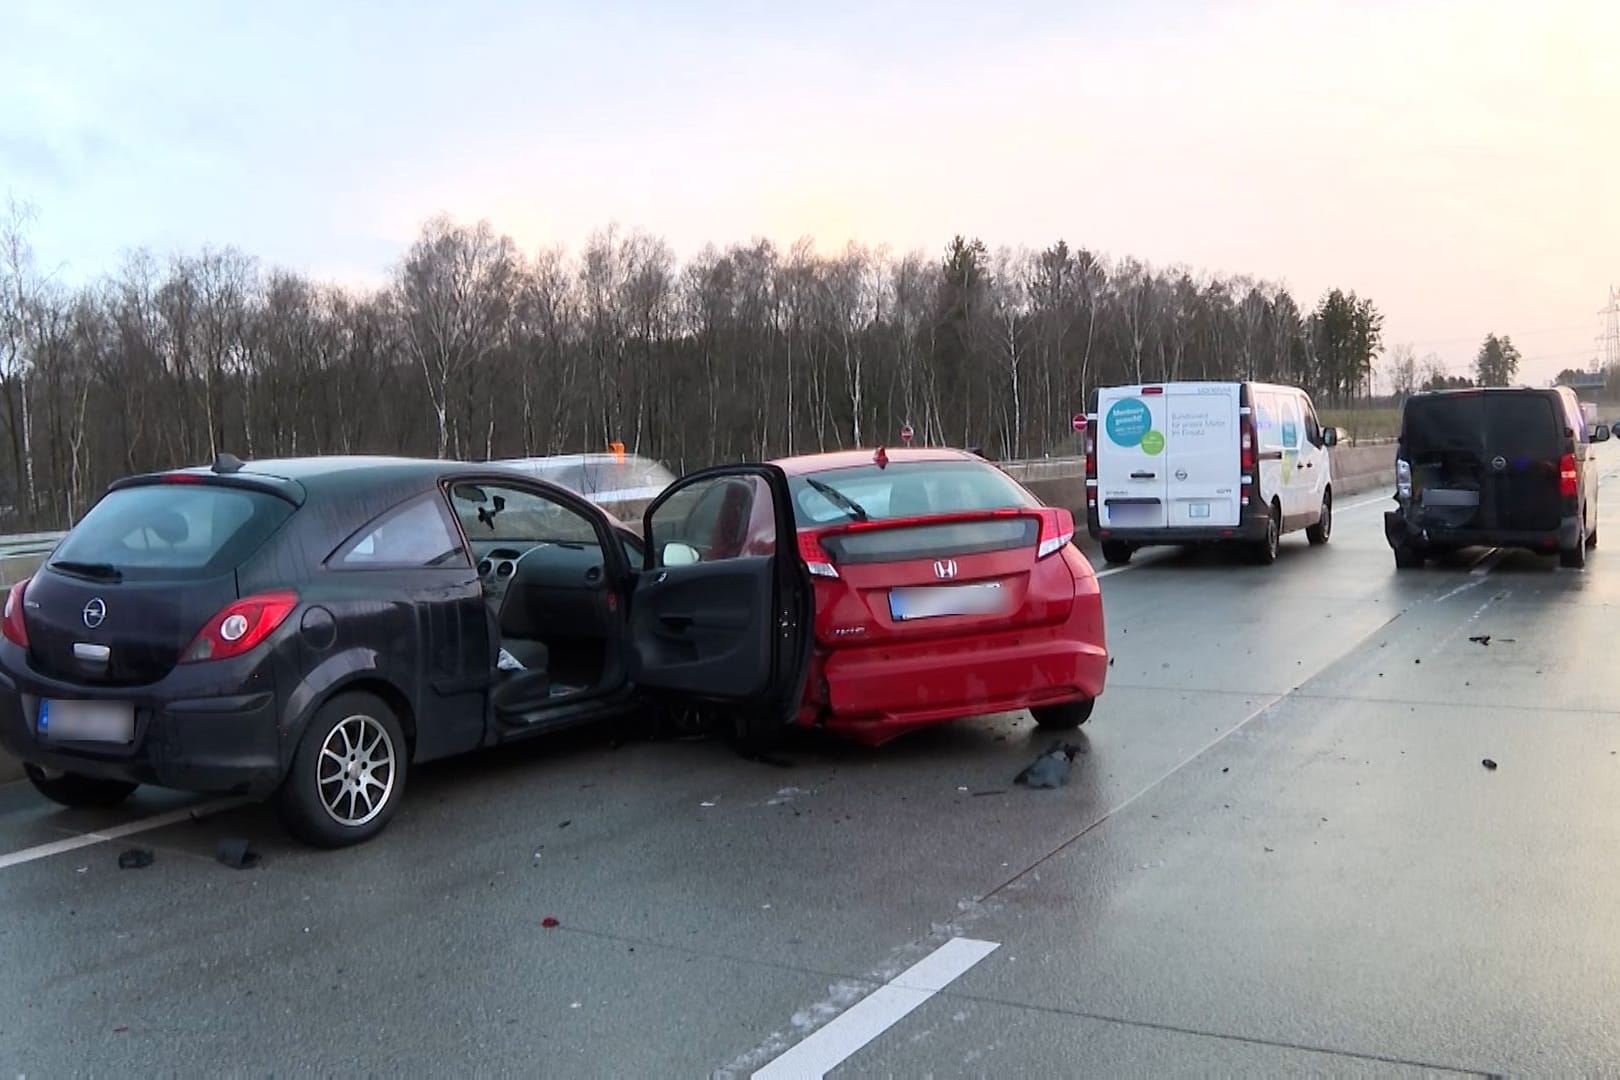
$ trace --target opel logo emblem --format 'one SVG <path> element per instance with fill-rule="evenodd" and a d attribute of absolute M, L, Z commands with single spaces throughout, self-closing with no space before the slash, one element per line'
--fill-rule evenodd
<path fill-rule="evenodd" d="M 943 560 L 934 562 L 934 571 L 938 579 L 951 579 L 957 576 L 958 570 L 957 564 L 955 560 Z"/>
<path fill-rule="evenodd" d="M 90 600 L 83 609 L 82 614 L 83 621 L 87 628 L 96 629 L 103 623 L 106 616 L 106 606 L 103 600 L 98 597 Z"/>
<path fill-rule="evenodd" d="M 1188 477 L 1188 472 L 1184 469 L 1177 469 L 1175 473 L 1175 478 L 1179 481 L 1185 481 Z"/>
<path fill-rule="evenodd" d="M 1506 469 L 1507 462 L 1504 456 L 1496 456 L 1492 462 L 1493 468 L 1497 471 L 1502 471 Z"/>

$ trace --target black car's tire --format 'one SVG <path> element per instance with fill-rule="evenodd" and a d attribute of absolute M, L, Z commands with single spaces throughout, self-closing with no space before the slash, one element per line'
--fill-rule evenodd
<path fill-rule="evenodd" d="M 408 769 L 408 748 L 400 722 L 386 703 L 369 693 L 347 693 L 327 701 L 311 719 L 301 739 L 289 771 L 272 801 L 281 824 L 296 838 L 314 847 L 335 848 L 357 844 L 372 838 L 386 826 L 402 801 Z"/>
<path fill-rule="evenodd" d="M 780 749 L 786 740 L 786 726 L 772 709 L 765 707 L 737 708 L 731 712 L 731 744 L 739 755 L 749 758 L 757 758 L 769 755 Z"/>
<path fill-rule="evenodd" d="M 1409 544 L 1400 544 L 1393 549 L 1396 568 L 1401 569 L 1422 569 L 1426 560 L 1423 551 Z"/>
<path fill-rule="evenodd" d="M 1111 565 L 1124 565 L 1129 563 L 1134 553 L 1132 546 L 1126 543 L 1114 541 L 1103 541 L 1101 545 L 1102 552 L 1105 562 Z"/>
<path fill-rule="evenodd" d="M 1560 566 L 1567 569 L 1585 569 L 1587 545 L 1583 537 L 1572 549 L 1561 550 L 1559 554 Z"/>
<path fill-rule="evenodd" d="M 1281 530 L 1280 509 L 1273 503 L 1268 516 L 1266 537 L 1251 547 L 1251 559 L 1255 564 L 1264 566 L 1271 565 L 1277 559 L 1280 548 Z"/>
<path fill-rule="evenodd" d="M 138 783 L 89 777 L 72 773 L 48 771 L 32 764 L 24 765 L 25 774 L 34 788 L 47 798 L 61 805 L 73 808 L 105 808 L 121 804 L 138 788 Z"/>
<path fill-rule="evenodd" d="M 1032 707 L 1031 712 L 1039 728 L 1047 730 L 1071 730 L 1085 724 L 1092 714 L 1095 704 L 1095 699 L 1083 699 L 1062 703 Z"/>
<path fill-rule="evenodd" d="M 1321 509 L 1321 513 L 1317 523 L 1307 528 L 1307 540 L 1312 545 L 1323 545 L 1329 542 L 1331 537 L 1332 521 L 1332 496 L 1330 491 L 1324 493 Z"/>

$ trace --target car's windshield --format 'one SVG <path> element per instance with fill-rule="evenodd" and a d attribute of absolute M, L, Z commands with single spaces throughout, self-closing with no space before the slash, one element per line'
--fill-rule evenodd
<path fill-rule="evenodd" d="M 795 518 L 802 528 L 849 519 L 852 515 L 849 504 L 853 502 L 867 519 L 878 520 L 935 515 L 967 511 L 1031 507 L 1039 504 L 1028 492 L 993 465 L 963 460 L 904 462 L 833 469 L 789 477 Z M 822 489 L 831 489 L 842 500 Z"/>
<path fill-rule="evenodd" d="M 108 493 L 63 540 L 51 561 L 71 568 L 108 567 L 126 578 L 200 578 L 228 572 L 273 534 L 295 510 L 287 501 L 262 492 L 205 484 L 164 484 L 125 488 Z"/>

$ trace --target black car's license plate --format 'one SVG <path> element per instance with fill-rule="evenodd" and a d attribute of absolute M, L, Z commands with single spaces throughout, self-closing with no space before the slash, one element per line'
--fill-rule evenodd
<path fill-rule="evenodd" d="M 36 730 L 44 738 L 54 741 L 86 741 L 116 743 L 130 743 L 134 738 L 134 708 L 130 702 L 40 699 Z"/>

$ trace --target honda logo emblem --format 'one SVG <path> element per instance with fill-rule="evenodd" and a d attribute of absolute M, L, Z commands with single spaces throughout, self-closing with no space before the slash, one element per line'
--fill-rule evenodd
<path fill-rule="evenodd" d="M 106 616 L 106 607 L 103 600 L 98 597 L 90 600 L 82 610 L 83 621 L 87 628 L 96 629 L 102 624 Z"/>
<path fill-rule="evenodd" d="M 953 560 L 944 560 L 934 562 L 934 571 L 938 579 L 951 579 L 956 577 L 958 572 L 957 563 Z"/>

